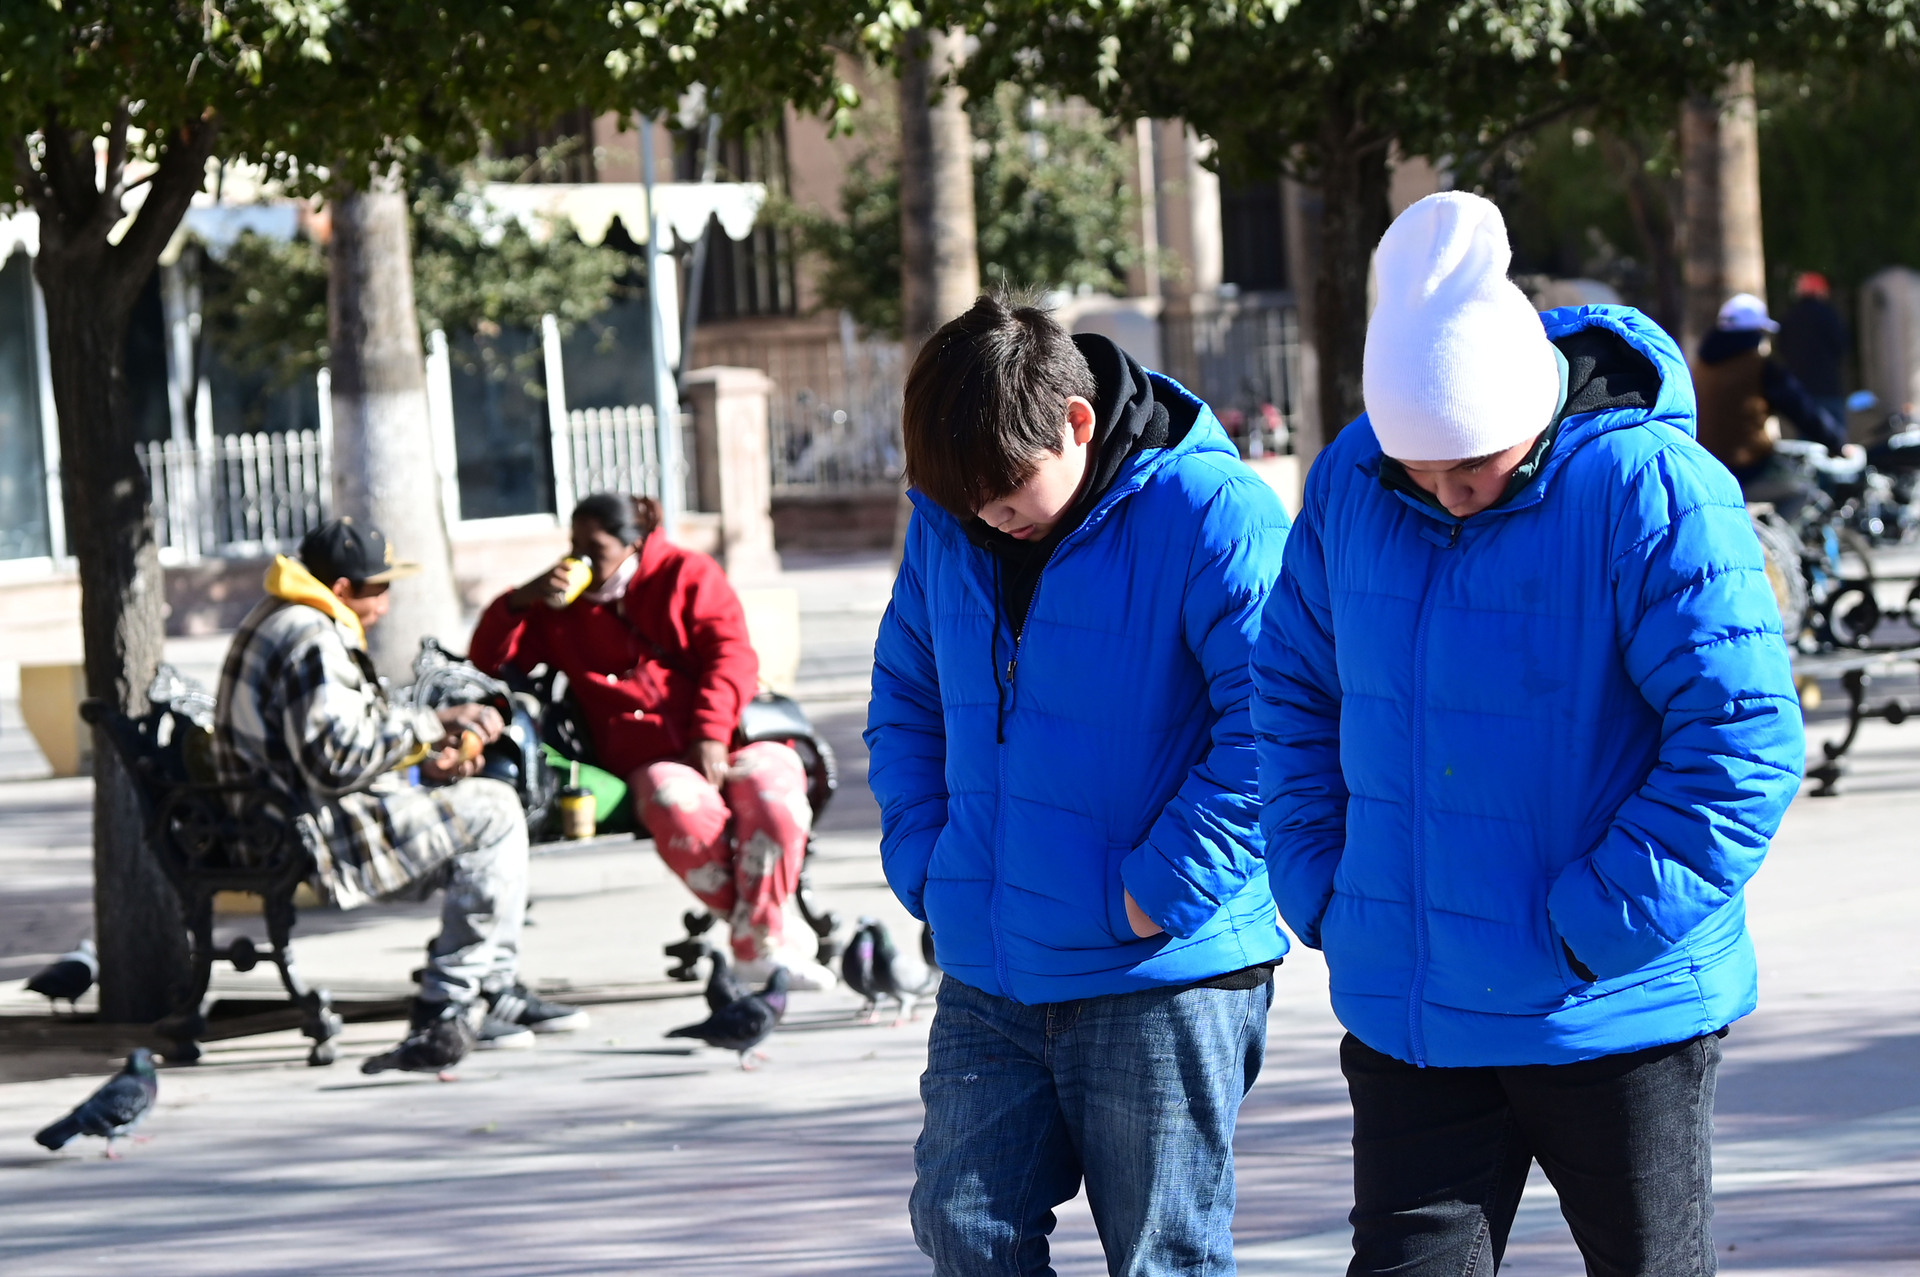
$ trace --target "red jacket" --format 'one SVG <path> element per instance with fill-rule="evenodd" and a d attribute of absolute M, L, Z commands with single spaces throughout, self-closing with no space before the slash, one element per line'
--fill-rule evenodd
<path fill-rule="evenodd" d="M 758 661 L 749 641 L 740 602 L 720 566 L 710 557 L 670 544 L 663 535 L 650 535 L 642 546 L 640 566 L 623 598 L 608 606 L 581 599 L 559 611 L 537 604 L 517 614 L 509 609 L 510 592 L 495 599 L 483 613 L 471 641 L 470 660 L 492 675 L 509 663 L 526 672 L 541 664 L 563 671 L 586 720 L 599 765 L 623 776 L 649 763 L 682 755 L 696 739 L 730 742 L 744 705 L 757 692 Z"/>

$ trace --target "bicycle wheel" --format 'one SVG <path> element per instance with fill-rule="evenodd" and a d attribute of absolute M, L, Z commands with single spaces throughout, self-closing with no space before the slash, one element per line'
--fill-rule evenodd
<path fill-rule="evenodd" d="M 1790 645 L 1796 642 L 1809 621 L 1810 599 L 1803 561 L 1800 536 L 1779 514 L 1768 511 L 1752 513 L 1751 519 L 1762 550 L 1766 576 L 1773 589 L 1781 619 L 1783 633 Z"/>

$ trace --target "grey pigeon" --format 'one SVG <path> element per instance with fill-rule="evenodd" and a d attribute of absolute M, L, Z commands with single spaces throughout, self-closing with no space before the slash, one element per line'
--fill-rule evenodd
<path fill-rule="evenodd" d="M 123 1069 L 68 1115 L 37 1133 L 35 1140 L 48 1150 L 58 1150 L 80 1135 L 90 1135 L 106 1138 L 108 1158 L 118 1158 L 113 1141 L 127 1132 L 145 1116 L 157 1096 L 157 1075 L 151 1052 L 145 1048 L 135 1048 Z"/>
<path fill-rule="evenodd" d="M 896 1026 L 913 1018 L 916 1000 L 931 995 L 938 989 L 942 976 L 937 968 L 900 953 L 884 924 L 876 921 L 871 926 L 874 950 L 873 963 L 873 982 L 878 994 L 894 999 L 900 1008 L 894 1022 Z"/>
<path fill-rule="evenodd" d="M 751 991 L 734 976 L 726 956 L 711 945 L 702 945 L 710 961 L 710 975 L 705 992 L 705 997 L 710 1013 L 718 1013 L 730 1005 L 748 996 Z"/>
<path fill-rule="evenodd" d="M 738 1052 L 742 1070 L 751 1068 L 750 1055 L 765 1058 L 754 1049 L 770 1035 L 786 1011 L 789 977 L 785 968 L 775 968 L 763 992 L 747 994 L 714 1011 L 706 1021 L 670 1031 L 666 1036 L 694 1038 L 713 1046 Z"/>
<path fill-rule="evenodd" d="M 33 974 L 25 983 L 28 990 L 48 997 L 51 1009 L 56 1000 L 67 1000 L 71 1011 L 77 999 L 90 989 L 98 976 L 98 964 L 94 943 L 89 939 L 83 939 L 76 948 Z"/>
<path fill-rule="evenodd" d="M 880 925 L 875 918 L 861 916 L 842 956 L 841 974 L 848 987 L 863 998 L 862 1019 L 870 1024 L 877 1016 L 878 1000 L 881 992 L 875 980 L 875 931 Z"/>

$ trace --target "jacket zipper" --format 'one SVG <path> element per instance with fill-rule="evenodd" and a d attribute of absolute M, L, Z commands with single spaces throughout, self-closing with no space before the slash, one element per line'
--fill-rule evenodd
<path fill-rule="evenodd" d="M 1001 926 L 1001 911 L 1004 883 L 1004 838 L 1006 823 L 1007 755 L 1004 724 L 1006 712 L 1014 700 L 1017 665 L 1025 634 L 1030 625 L 1045 572 L 1061 547 L 1057 544 L 1040 567 L 1028 603 L 1027 614 L 1015 639 L 1006 669 L 1007 686 L 1004 700 L 996 703 L 996 736 L 998 755 L 998 782 L 994 844 L 994 878 L 990 901 L 990 930 L 993 941 L 996 974 L 1004 997 L 1012 997 Z"/>
<path fill-rule="evenodd" d="M 1416 961 L 1408 1002 L 1408 1023 L 1413 1063 L 1426 1068 L 1422 1012 L 1430 944 L 1428 928 L 1424 856 L 1426 764 L 1425 718 L 1427 645 L 1437 594 L 1435 583 L 1438 570 L 1430 574 L 1423 595 L 1414 655 L 1413 736 L 1413 823 L 1412 874 Z M 1458 545 L 1462 525 L 1455 521 L 1443 549 L 1450 550 Z"/>

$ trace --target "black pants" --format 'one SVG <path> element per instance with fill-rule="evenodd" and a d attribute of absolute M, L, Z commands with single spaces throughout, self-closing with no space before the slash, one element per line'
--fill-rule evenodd
<path fill-rule="evenodd" d="M 1488 1277 L 1497 1270 L 1532 1161 L 1537 1159 L 1554 1187 L 1590 1277 L 1710 1277 L 1717 1269 L 1711 1234 L 1711 1122 L 1722 1031 L 1688 1041 L 1566 1065 L 1421 1069 L 1373 1050 L 1349 1034 L 1342 1043 L 1341 1060 L 1354 1108 L 1355 1254 L 1348 1277 Z"/>

